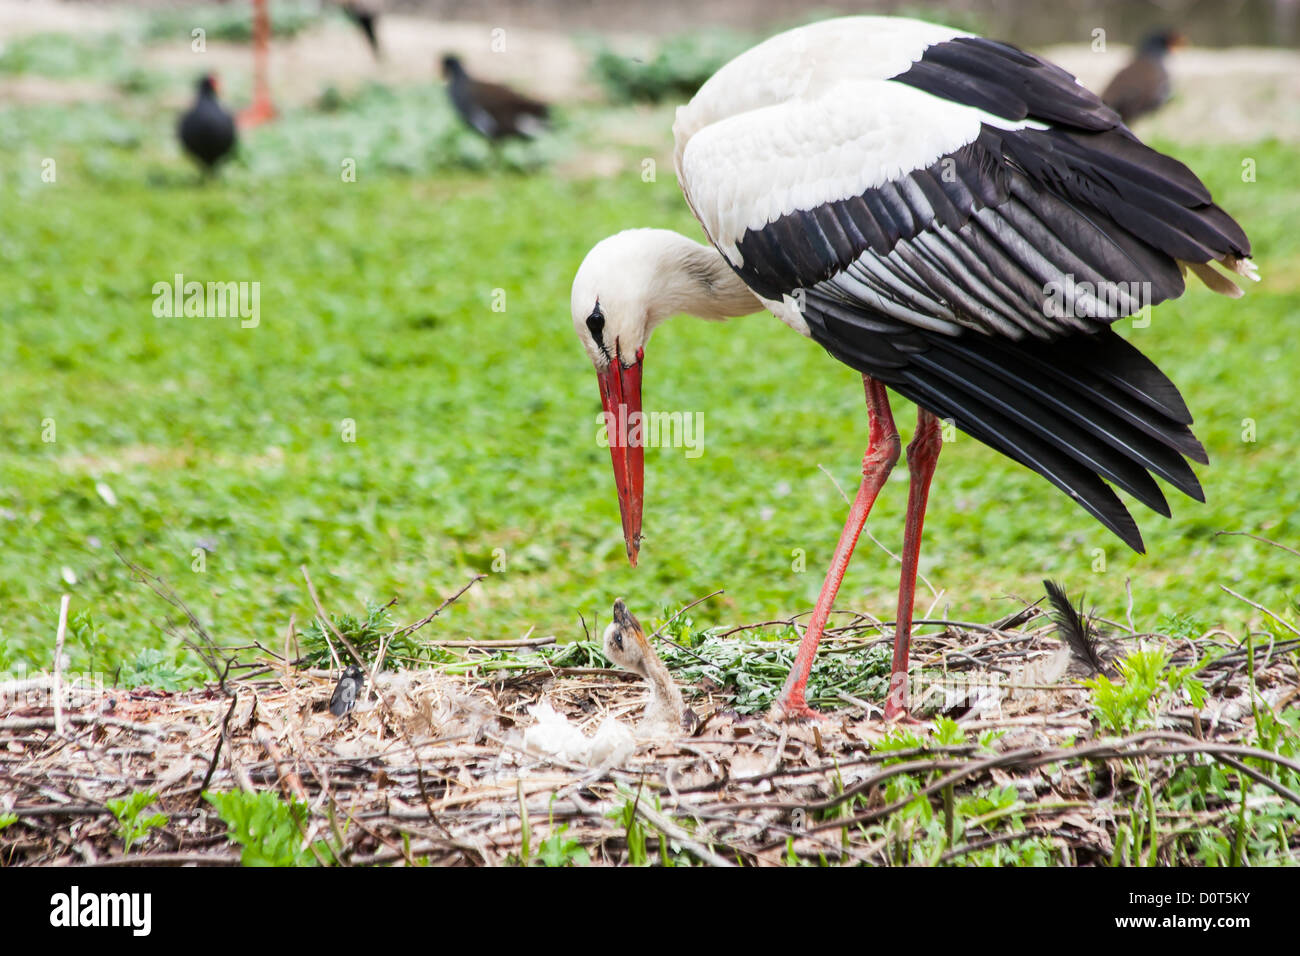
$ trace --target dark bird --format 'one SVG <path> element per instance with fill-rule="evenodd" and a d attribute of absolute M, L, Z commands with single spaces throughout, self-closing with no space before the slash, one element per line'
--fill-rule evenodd
<path fill-rule="evenodd" d="M 1171 96 L 1170 80 L 1165 64 L 1165 55 L 1186 45 L 1185 37 L 1173 30 L 1160 30 L 1147 35 L 1140 45 L 1133 60 L 1117 73 L 1102 94 L 1102 100 L 1119 114 L 1124 123 L 1130 125 L 1139 117 L 1158 110 Z"/>
<path fill-rule="evenodd" d="M 863 376 L 870 434 L 861 483 L 776 709 L 785 716 L 815 716 L 804 693 L 813 659 L 856 542 L 901 450 L 888 389 L 918 405 L 917 427 L 906 454 L 910 478 L 887 719 L 906 715 L 910 633 L 924 516 L 945 422 L 1046 478 L 1134 550 L 1145 550 L 1138 526 L 1113 487 L 1166 517 L 1170 508 L 1155 478 L 1200 502 L 1205 496 L 1189 462 L 1208 462 L 1184 400 L 1168 377 L 1111 326 L 1120 319 L 1182 294 L 1187 270 L 1225 296 L 1243 294 L 1227 275 L 1257 278 L 1247 237 L 1189 168 L 1141 143 L 1115 113 L 1063 69 L 1017 48 L 938 25 L 891 17 L 849 17 L 805 26 L 767 40 L 723 66 L 675 116 L 675 166 L 686 200 L 710 240 L 708 246 L 663 229 L 627 229 L 596 244 L 578 269 L 571 290 L 571 320 L 598 376 L 628 558 L 635 566 L 641 542 L 644 471 L 642 380 L 648 341 L 656 327 L 678 313 L 717 320 L 767 310 Z M 748 369 L 716 359 L 716 374 L 739 386 Z M 747 362 L 780 361 L 779 357 L 755 354 Z"/>
<path fill-rule="evenodd" d="M 503 85 L 473 79 L 466 72 L 458 57 L 446 54 L 443 59 L 442 66 L 452 104 L 465 122 L 489 140 L 494 141 L 509 137 L 534 138 L 546 129 L 549 118 L 548 105 L 522 95 Z"/>
<path fill-rule="evenodd" d="M 364 670 L 356 665 L 351 665 L 345 669 L 332 694 L 329 707 L 331 713 L 337 717 L 344 716 L 352 710 L 364 684 L 365 678 Z"/>
<path fill-rule="evenodd" d="M 381 52 L 376 31 L 377 29 L 378 11 L 372 6 L 360 0 L 348 0 L 341 5 L 343 11 L 358 27 L 364 34 L 376 59 L 380 58 Z"/>
<path fill-rule="evenodd" d="M 217 81 L 215 75 L 210 74 L 203 77 L 198 84 L 198 94 L 194 105 L 181 116 L 178 128 L 178 135 L 185 150 L 201 164 L 207 173 L 212 173 L 218 163 L 231 152 L 237 141 L 237 136 L 234 118 L 221 105 L 217 98 Z"/>

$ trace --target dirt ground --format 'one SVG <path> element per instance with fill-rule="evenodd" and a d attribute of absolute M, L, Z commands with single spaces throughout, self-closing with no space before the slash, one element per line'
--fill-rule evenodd
<path fill-rule="evenodd" d="M 380 18 L 379 37 L 387 55 L 376 63 L 359 32 L 343 21 L 332 20 L 293 39 L 273 42 L 271 69 L 276 102 L 289 106 L 308 103 L 330 84 L 345 90 L 369 80 L 399 85 L 436 81 L 438 60 L 444 52 L 457 51 L 473 74 L 510 83 L 543 98 L 561 102 L 599 98 L 587 75 L 593 37 L 553 30 L 474 22 L 445 22 L 392 12 Z M 1222 50 L 1192 49 L 1175 54 L 1169 62 L 1176 97 L 1162 112 L 1138 123 L 1139 134 L 1187 142 L 1248 142 L 1270 137 L 1293 141 L 1300 138 L 1300 52 L 1279 49 L 1235 48 Z M 129 8 L 36 0 L 0 0 L 0 42 L 25 34 L 54 31 L 109 31 L 122 26 L 135 14 Z M 110 99 L 115 94 L 92 81 L 0 76 L 0 102 L 69 102 Z M 1085 85 L 1098 90 L 1129 59 L 1130 48 L 1112 43 L 1104 53 L 1082 45 L 1048 47 L 1039 51 L 1075 74 Z M 211 42 L 204 64 L 224 74 L 237 76 L 252 68 L 248 47 Z M 145 52 L 143 66 L 193 73 L 195 56 L 184 42 L 173 47 L 154 45 Z M 651 40 L 622 32 L 601 38 L 634 56 L 646 51 Z M 496 29 L 505 29 L 503 52 L 493 52 L 491 46 Z"/>

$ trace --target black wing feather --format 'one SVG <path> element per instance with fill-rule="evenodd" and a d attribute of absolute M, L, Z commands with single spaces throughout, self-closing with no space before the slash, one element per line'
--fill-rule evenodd
<path fill-rule="evenodd" d="M 1143 550 L 1137 526 L 1107 480 L 1163 515 L 1170 511 L 1153 475 L 1199 501 L 1204 494 L 1186 458 L 1205 463 L 1205 451 L 1190 430 L 1191 415 L 1172 381 L 1109 327 L 1115 320 L 1184 292 L 1180 259 L 1203 262 L 1250 255 L 1248 238 L 1186 166 L 1143 145 L 1121 123 L 1117 114 L 1060 68 L 1011 46 L 977 38 L 962 38 L 933 46 L 896 81 L 1009 120 L 1030 120 L 1046 128 L 1005 129 L 987 122 L 973 141 L 934 162 L 852 197 L 789 213 L 740 237 L 738 274 L 765 299 L 801 293 L 811 336 L 835 356 L 1052 481 L 1134 549 Z M 1071 309 L 1053 311 L 1051 286 L 1065 278 L 1114 295 L 1079 295 Z"/>

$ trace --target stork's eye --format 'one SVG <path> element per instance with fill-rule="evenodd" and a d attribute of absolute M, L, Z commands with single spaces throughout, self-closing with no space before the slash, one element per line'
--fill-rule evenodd
<path fill-rule="evenodd" d="M 586 323 L 595 343 L 600 347 L 602 351 L 605 351 L 603 340 L 603 331 L 605 323 L 605 318 L 597 302 L 592 312 L 587 318 Z"/>

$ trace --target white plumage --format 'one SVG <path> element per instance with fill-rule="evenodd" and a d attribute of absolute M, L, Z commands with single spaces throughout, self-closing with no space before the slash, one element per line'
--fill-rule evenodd
<path fill-rule="evenodd" d="M 710 237 L 733 264 L 742 265 L 736 244 L 746 231 L 760 228 L 789 213 L 852 197 L 926 166 L 976 138 L 983 122 L 1005 129 L 1044 128 L 1032 120 L 1012 121 L 888 80 L 913 64 L 931 44 L 968 34 L 926 23 L 885 17 L 848 17 L 818 23 L 779 34 L 732 60 L 715 74 L 686 106 L 679 107 L 673 129 L 677 174 L 682 191 Z"/>

